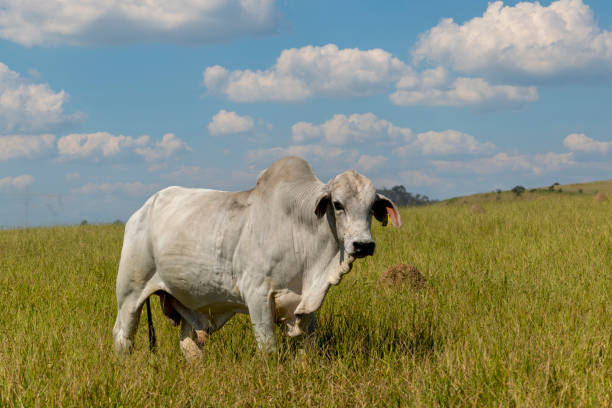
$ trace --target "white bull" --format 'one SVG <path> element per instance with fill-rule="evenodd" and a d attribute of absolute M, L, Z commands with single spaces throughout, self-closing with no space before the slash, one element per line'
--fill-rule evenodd
<path fill-rule="evenodd" d="M 397 227 L 401 226 L 400 214 L 392 201 L 376 192 L 370 180 L 352 170 L 340 174 L 326 184 L 320 181 L 306 161 L 295 157 L 286 157 L 276 162 L 258 177 L 256 187 L 247 191 L 236 192 L 170 187 L 155 193 L 127 222 L 116 284 L 118 311 L 113 333 L 116 350 L 121 353 L 131 349 L 143 303 L 153 294 L 159 294 L 165 315 L 176 324 L 181 323 L 181 349 L 187 358 L 198 356 L 204 339 L 211 333 L 220 328 L 236 313 L 249 313 L 259 348 L 266 351 L 275 349 L 274 325 L 281 324 L 290 337 L 314 330 L 314 313 L 320 306 L 330 286 L 339 283 L 341 276 L 350 270 L 354 259 L 374 254 L 375 245 L 370 232 L 372 215 L 386 226 L 387 220 Z"/>

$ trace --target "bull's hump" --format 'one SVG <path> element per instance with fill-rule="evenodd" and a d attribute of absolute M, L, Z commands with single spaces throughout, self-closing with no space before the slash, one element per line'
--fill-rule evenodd
<path fill-rule="evenodd" d="M 257 182 L 257 189 L 261 188 L 265 189 L 271 186 L 274 186 L 281 183 L 286 183 L 310 181 L 314 181 L 318 180 L 312 168 L 304 159 L 293 156 L 289 156 L 280 159 L 271 165 L 271 166 L 259 175 Z"/>

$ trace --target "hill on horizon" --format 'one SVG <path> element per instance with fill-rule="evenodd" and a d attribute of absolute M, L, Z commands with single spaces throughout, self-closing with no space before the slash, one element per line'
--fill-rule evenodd
<path fill-rule="evenodd" d="M 516 186 L 510 190 L 499 190 L 483 193 L 479 193 L 442 200 L 439 202 L 448 205 L 455 204 L 473 204 L 500 201 L 523 200 L 530 200 L 537 199 L 541 197 L 552 197 L 557 194 L 588 195 L 595 196 L 598 192 L 602 192 L 608 196 L 612 196 L 612 179 L 591 182 L 568 184 L 563 184 L 555 183 L 547 187 L 531 188 L 516 188 L 521 186 Z"/>

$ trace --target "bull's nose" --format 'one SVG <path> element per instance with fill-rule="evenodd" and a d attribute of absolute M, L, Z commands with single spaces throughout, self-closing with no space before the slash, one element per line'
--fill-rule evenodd
<path fill-rule="evenodd" d="M 357 257 L 363 257 L 371 255 L 373 255 L 375 248 L 375 242 L 373 241 L 357 241 L 353 243 L 354 251 L 354 255 Z"/>

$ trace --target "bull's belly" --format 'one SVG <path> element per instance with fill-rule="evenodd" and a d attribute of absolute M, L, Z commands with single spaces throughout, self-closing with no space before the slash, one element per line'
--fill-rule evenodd
<path fill-rule="evenodd" d="M 248 307 L 244 304 L 220 303 L 212 303 L 195 309 L 193 309 L 205 315 L 209 316 L 222 315 L 228 313 L 239 313 L 248 314 Z"/>
<path fill-rule="evenodd" d="M 190 309 L 199 311 L 203 313 L 221 313 L 230 312 L 239 313 L 247 311 L 247 307 L 243 300 L 227 292 L 220 293 L 204 288 L 197 291 L 188 291 L 171 287 L 167 291 L 182 304 Z"/>
<path fill-rule="evenodd" d="M 220 312 L 232 311 L 240 312 L 246 308 L 245 303 L 230 272 L 216 271 L 212 268 L 199 265 L 193 265 L 177 267 L 161 263 L 155 269 L 164 285 L 164 290 L 168 292 L 185 306 L 193 310 L 209 310 L 214 309 Z"/>

